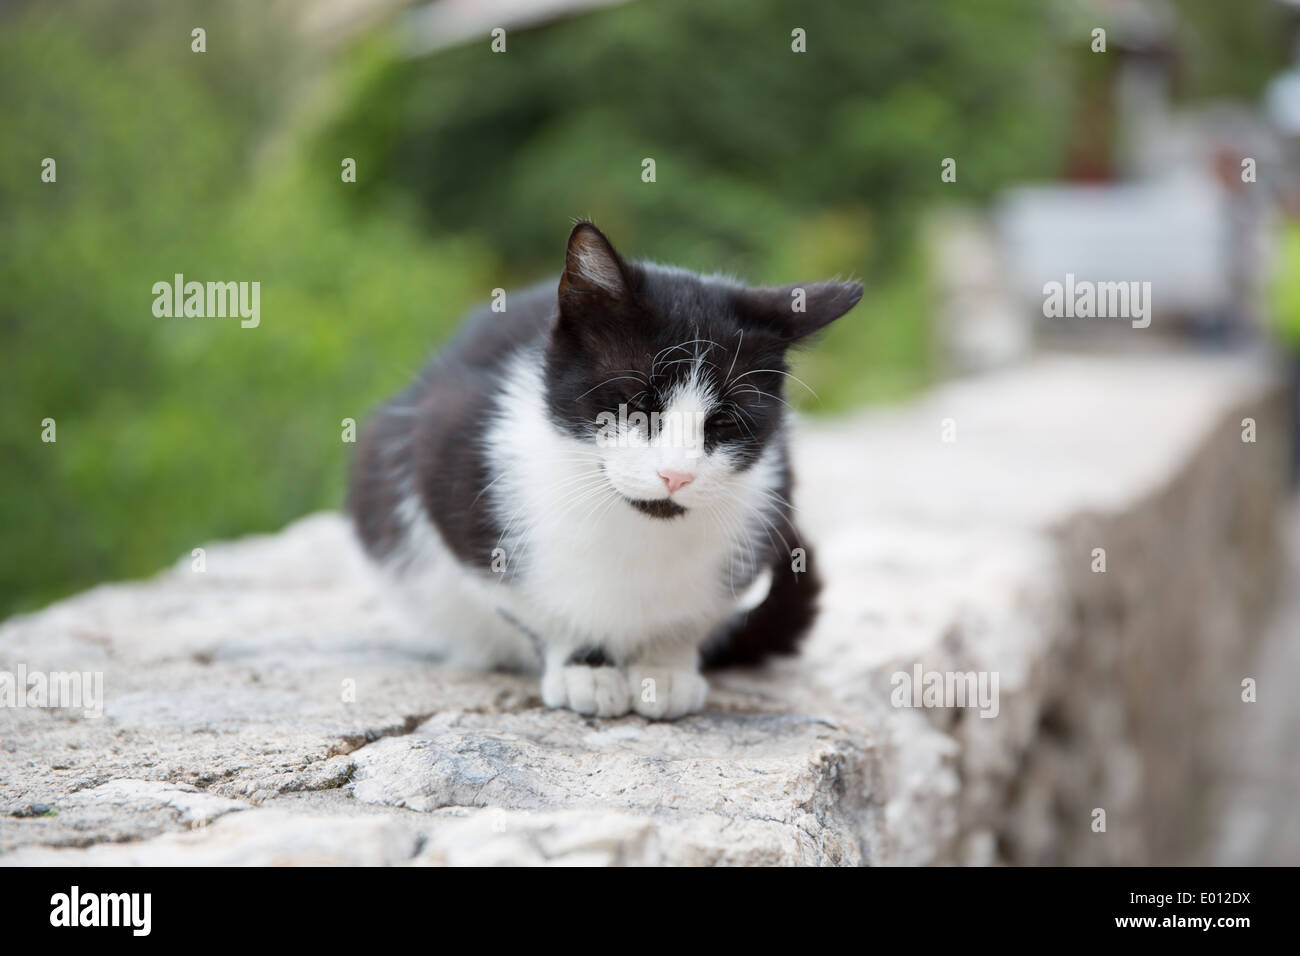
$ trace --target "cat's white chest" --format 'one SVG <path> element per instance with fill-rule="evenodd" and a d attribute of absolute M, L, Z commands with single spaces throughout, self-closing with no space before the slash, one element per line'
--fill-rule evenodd
<path fill-rule="evenodd" d="M 724 536 L 703 515 L 686 515 L 669 519 L 648 518 L 623 501 L 608 500 L 586 521 L 560 509 L 541 519 L 530 541 L 520 541 L 518 556 L 520 563 L 516 586 L 531 604 L 579 632 L 606 642 L 631 642 L 681 635 L 697 630 L 697 638 L 719 622 L 732 605 L 725 571 L 729 556 Z"/>

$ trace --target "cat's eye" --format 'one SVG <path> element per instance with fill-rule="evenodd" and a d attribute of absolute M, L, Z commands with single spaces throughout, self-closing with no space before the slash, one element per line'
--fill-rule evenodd
<path fill-rule="evenodd" d="M 728 430 L 736 427 L 738 424 L 737 420 L 733 414 L 729 412 L 718 412 L 710 416 L 706 422 L 706 427 L 716 430 Z"/>

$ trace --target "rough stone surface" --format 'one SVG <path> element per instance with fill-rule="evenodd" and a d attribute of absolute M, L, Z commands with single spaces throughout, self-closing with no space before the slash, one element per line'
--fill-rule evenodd
<path fill-rule="evenodd" d="M 1259 702 L 1244 709 L 1239 720 L 1223 722 L 1215 728 L 1214 752 L 1228 754 L 1207 795 L 1213 819 L 1218 821 L 1210 863 L 1227 866 L 1294 866 L 1300 863 L 1300 738 L 1300 695 L 1294 691 L 1300 680 L 1300 500 L 1292 498 L 1286 522 L 1285 590 L 1268 629 L 1243 673 L 1258 680 Z"/>
<path fill-rule="evenodd" d="M 798 444 L 800 510 L 828 584 L 823 614 L 803 656 L 758 671 L 715 674 L 706 712 L 674 723 L 595 719 L 542 708 L 533 677 L 443 669 L 379 602 L 342 518 L 315 514 L 275 534 L 207 546 L 203 573 L 185 559 L 150 581 L 107 585 L 0 626 L 0 669 L 102 671 L 107 701 L 102 719 L 62 709 L 0 708 L 0 864 L 867 864 L 1211 861 L 1224 814 L 1208 796 L 1241 719 L 1240 695 L 1276 585 L 1287 414 L 1271 372 L 1257 360 L 1151 357 L 1047 357 L 1015 371 L 950 385 L 909 406 L 803 429 Z M 925 670 L 996 672 L 1000 693 L 996 718 L 970 710 L 891 707 L 891 675 L 920 663 Z M 1258 421 L 1258 443 L 1240 441 L 1243 417 Z M 1107 549 L 1107 573 L 1091 572 L 1096 547 Z M 1093 808 L 1107 810 L 1107 832 L 1092 832 Z M 956 441 L 942 441 L 943 419 L 954 420 Z"/>

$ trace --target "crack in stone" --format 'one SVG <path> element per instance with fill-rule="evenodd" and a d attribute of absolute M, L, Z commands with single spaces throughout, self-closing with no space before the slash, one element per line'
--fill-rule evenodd
<path fill-rule="evenodd" d="M 325 756 L 330 757 L 351 755 L 363 747 L 386 738 L 410 735 L 422 724 L 438 712 L 434 711 L 422 714 L 410 715 L 404 718 L 401 724 L 396 727 L 386 727 L 379 730 L 368 730 L 363 733 L 339 736 L 339 743 L 330 748 Z"/>

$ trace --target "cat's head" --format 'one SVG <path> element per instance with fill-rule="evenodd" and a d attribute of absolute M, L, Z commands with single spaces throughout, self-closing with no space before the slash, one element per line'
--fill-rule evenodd
<path fill-rule="evenodd" d="M 670 518 L 733 492 L 738 477 L 755 464 L 784 423 L 787 349 L 851 309 L 863 295 L 860 284 L 830 281 L 761 289 L 654 264 L 625 262 L 595 225 L 580 221 L 570 235 L 558 292 L 559 316 L 548 344 L 545 375 L 552 420 L 573 437 L 591 444 L 610 485 L 633 505 L 651 516 Z"/>

